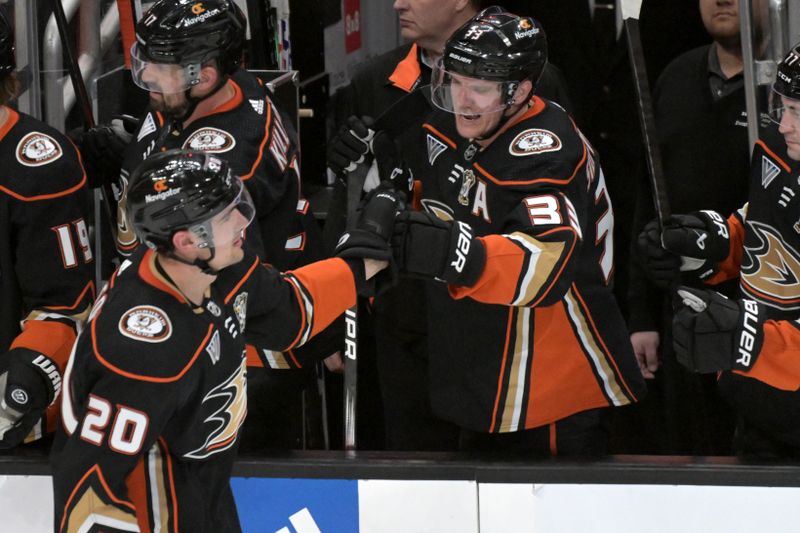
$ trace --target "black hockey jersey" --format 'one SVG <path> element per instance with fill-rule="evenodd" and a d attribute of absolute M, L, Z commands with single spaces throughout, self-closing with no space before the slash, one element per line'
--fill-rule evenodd
<path fill-rule="evenodd" d="M 436 113 L 423 127 L 430 169 L 423 177 L 422 208 L 443 218 L 468 222 L 486 246 L 486 268 L 476 285 L 470 288 L 429 284 L 430 348 L 432 401 L 435 413 L 468 429 L 490 432 L 509 432 L 541 426 L 588 409 L 631 403 L 644 393 L 644 384 L 633 354 L 625 325 L 608 285 L 613 274 L 613 212 L 596 155 L 565 112 L 551 102 L 535 97 L 529 110 L 483 150 L 457 136 L 452 114 Z"/>
<path fill-rule="evenodd" d="M 0 355 L 12 347 L 24 347 L 46 354 L 64 369 L 77 331 L 85 320 L 94 297 L 93 256 L 87 225 L 90 198 L 85 185 L 86 180 L 78 152 L 69 140 L 58 131 L 30 116 L 6 108 L 9 118 L 0 130 L 0 160 L 4 161 L 0 175 L 0 294 L 3 300 L 0 315 Z"/>
<path fill-rule="evenodd" d="M 134 140 L 126 151 L 121 174 L 121 189 L 126 190 L 129 176 L 139 163 L 154 151 L 181 148 L 214 153 L 228 161 L 232 169 L 245 183 L 257 209 L 256 222 L 248 236 L 261 256 L 282 271 L 321 258 L 321 239 L 307 201 L 300 196 L 299 140 L 290 122 L 278 111 L 262 81 L 247 71 L 238 70 L 227 83 L 236 91 L 234 97 L 208 114 L 195 120 L 181 131 L 163 136 L 166 118 L 159 112 L 149 111 L 142 120 Z M 117 248 L 125 256 L 139 244 L 124 215 L 125 196 L 123 191 L 118 209 Z"/>
<path fill-rule="evenodd" d="M 766 131 L 756 144 L 753 151 L 748 203 L 729 217 L 727 223 L 731 244 L 729 257 L 718 266 L 719 272 L 707 281 L 712 284 L 739 277 L 742 294 L 761 303 L 767 320 L 764 324 L 764 340 L 760 354 L 752 369 L 743 375 L 755 378 L 776 388 L 792 391 L 800 390 L 800 164 L 787 156 L 785 142 L 775 127 Z"/>
<path fill-rule="evenodd" d="M 53 447 L 52 465 L 55 494 L 56 532 L 95 531 L 227 532 L 240 530 L 229 479 L 237 447 L 237 433 L 247 411 L 245 341 L 282 351 L 305 342 L 356 301 L 353 273 L 342 259 L 330 259 L 284 274 L 262 265 L 257 257 L 248 253 L 242 262 L 221 271 L 201 307 L 192 306 L 158 266 L 155 253 L 141 246 L 115 273 L 94 307 L 88 325 L 77 341 L 64 378 L 61 430 Z"/>

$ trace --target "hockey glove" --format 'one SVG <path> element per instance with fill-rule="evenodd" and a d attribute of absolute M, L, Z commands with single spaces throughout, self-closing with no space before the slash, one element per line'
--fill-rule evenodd
<path fill-rule="evenodd" d="M 371 150 L 374 156 L 378 176 L 381 183 L 387 182 L 392 184 L 395 190 L 400 191 L 405 195 L 405 198 L 412 198 L 414 180 L 412 172 L 401 158 L 397 151 L 396 146 L 392 138 L 385 131 L 378 131 L 373 138 L 371 145 Z M 367 182 L 365 185 L 365 190 L 369 190 L 368 188 L 372 172 L 372 168 L 367 176 Z"/>
<path fill-rule="evenodd" d="M 42 418 L 46 409 L 56 398 L 61 388 L 61 377 L 58 368 L 52 360 L 44 355 L 25 348 L 14 348 L 0 358 L 0 449 L 11 449 L 23 442 L 37 422 Z"/>
<path fill-rule="evenodd" d="M 715 211 L 698 211 L 687 215 L 672 215 L 665 222 L 662 234 L 662 241 L 666 249 L 681 256 L 680 271 L 693 271 L 701 279 L 706 279 L 714 273 L 716 264 L 727 257 L 729 250 L 729 232 L 725 219 Z"/>
<path fill-rule="evenodd" d="M 764 311 L 758 303 L 749 299 L 731 300 L 714 291 L 690 288 L 682 286 L 677 290 L 677 296 L 681 300 L 673 317 L 673 344 L 677 360 L 691 372 L 708 373 L 731 369 L 745 371 L 750 370 L 755 363 L 763 343 L 763 333 Z"/>
<path fill-rule="evenodd" d="M 654 220 L 645 225 L 637 240 L 637 246 L 644 271 L 653 284 L 664 291 L 679 277 L 680 256 L 664 249 L 661 242 L 661 231 L 658 220 Z"/>
<path fill-rule="evenodd" d="M 474 237 L 474 232 L 468 224 L 458 221 L 444 221 L 429 213 L 409 211 L 400 214 L 396 223 L 392 243 L 396 261 L 402 272 L 443 281 L 449 284 L 471 287 L 477 282 L 483 272 L 486 259 L 485 247 L 482 242 Z"/>
<path fill-rule="evenodd" d="M 79 146 L 87 176 L 89 186 L 93 188 L 101 187 L 106 184 L 116 184 L 119 177 L 124 155 L 124 151 L 133 138 L 133 134 L 138 128 L 139 120 L 126 114 L 114 118 L 109 125 L 98 125 L 86 131 L 76 131 L 70 132 L 74 142 Z"/>
<path fill-rule="evenodd" d="M 344 233 L 341 237 L 335 251 L 336 255 L 348 261 L 355 274 L 358 294 L 362 296 L 370 296 L 383 292 L 395 283 L 397 272 L 389 245 L 395 219 L 397 212 L 405 207 L 402 193 L 395 191 L 389 183 L 381 185 L 368 194 L 358 207 L 355 228 Z M 390 266 L 380 272 L 370 280 L 365 279 L 362 259 L 366 258 L 388 261 Z"/>
<path fill-rule="evenodd" d="M 360 118 L 352 116 L 347 119 L 347 124 L 342 126 L 337 134 L 330 142 L 328 146 L 327 157 L 328 166 L 334 173 L 343 179 L 347 180 L 347 173 L 352 172 L 358 164 L 363 163 L 370 153 L 370 145 L 375 133 L 372 128 L 373 120 L 369 117 Z"/>

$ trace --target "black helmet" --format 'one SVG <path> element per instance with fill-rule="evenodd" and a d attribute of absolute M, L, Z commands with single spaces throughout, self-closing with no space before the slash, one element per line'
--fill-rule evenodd
<path fill-rule="evenodd" d="M 251 222 L 254 210 L 251 200 L 239 177 L 233 175 L 228 163 L 215 155 L 187 150 L 173 149 L 149 157 L 138 166 L 132 174 L 127 193 L 127 212 L 130 223 L 140 241 L 152 248 L 167 251 L 172 251 L 172 237 L 179 230 L 190 230 L 202 239 L 202 247 L 215 248 L 210 221 L 213 217 L 233 204 Z"/>
<path fill-rule="evenodd" d="M 4 14 L 0 10 L 0 79 L 2 79 L 11 72 L 13 72 L 16 66 L 15 59 L 14 33 L 12 27 Z"/>
<path fill-rule="evenodd" d="M 773 85 L 773 90 L 782 96 L 789 98 L 800 100 L 800 42 L 789 51 L 785 58 L 778 64 L 776 79 Z"/>
<path fill-rule="evenodd" d="M 522 17 L 507 12 L 499 6 L 493 6 L 485 9 L 476 15 L 455 32 L 446 43 L 443 55 L 443 65 L 445 70 L 469 77 L 502 82 L 530 80 L 536 85 L 547 62 L 547 42 L 544 30 L 539 22 L 529 17 Z"/>
<path fill-rule="evenodd" d="M 143 57 L 154 63 L 181 64 L 179 65 L 200 64 L 211 59 L 217 59 L 221 71 L 226 74 L 232 74 L 240 63 L 245 39 L 246 19 L 240 8 L 231 0 L 206 0 L 193 2 L 169 0 L 158 0 L 142 17 L 136 27 L 136 36 L 137 42 L 134 46 Z"/>

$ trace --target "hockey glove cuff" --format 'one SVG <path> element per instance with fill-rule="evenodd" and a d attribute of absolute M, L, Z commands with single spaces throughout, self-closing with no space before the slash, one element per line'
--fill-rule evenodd
<path fill-rule="evenodd" d="M 662 234 L 662 240 L 665 248 L 681 256 L 681 271 L 694 271 L 700 279 L 706 279 L 714 273 L 716 264 L 728 256 L 730 236 L 726 221 L 720 214 L 714 211 L 698 211 L 687 215 L 672 215 L 665 222 Z"/>
<path fill-rule="evenodd" d="M 25 348 L 14 348 L 0 358 L 0 449 L 12 448 L 23 442 L 34 426 L 42 417 L 47 407 L 54 402 L 61 388 L 61 376 L 57 366 L 49 357 Z"/>
<path fill-rule="evenodd" d="M 677 360 L 688 369 L 695 372 L 706 373 L 729 370 L 749 371 L 755 363 L 763 344 L 763 325 L 765 318 L 765 311 L 756 301 L 748 299 L 731 300 L 715 291 L 681 287 L 676 291 L 680 302 L 673 317 L 673 343 Z"/>
<path fill-rule="evenodd" d="M 398 217 L 392 242 L 396 260 L 402 272 L 429 278 L 435 278 L 449 284 L 471 287 L 477 282 L 483 272 L 486 259 L 486 252 L 483 243 L 475 237 L 472 229 L 468 224 L 458 221 L 444 221 L 429 213 L 410 211 L 406 211 Z"/>

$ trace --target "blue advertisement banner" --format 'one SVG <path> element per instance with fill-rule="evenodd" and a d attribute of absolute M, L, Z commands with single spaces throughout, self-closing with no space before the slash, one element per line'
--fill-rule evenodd
<path fill-rule="evenodd" d="M 247 478 L 236 477 L 231 480 L 243 533 L 357 533 L 359 529 L 358 480 L 258 478 Z"/>

